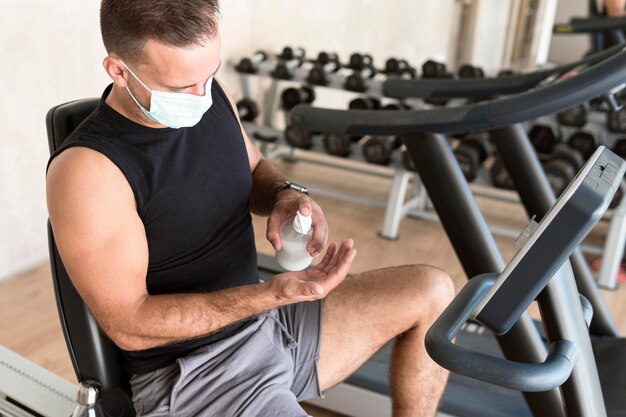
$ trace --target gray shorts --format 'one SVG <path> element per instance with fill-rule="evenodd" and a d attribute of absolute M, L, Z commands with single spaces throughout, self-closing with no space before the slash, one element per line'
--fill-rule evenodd
<path fill-rule="evenodd" d="M 308 415 L 297 402 L 316 396 L 321 396 L 316 366 L 319 359 L 321 327 L 322 301 L 315 301 L 290 305 L 273 310 L 254 319 L 252 323 L 234 336 L 198 349 L 171 365 L 146 374 L 132 376 L 130 381 L 133 394 L 133 402 L 138 417 L 176 416 L 247 417 L 260 416 L 303 417 Z"/>

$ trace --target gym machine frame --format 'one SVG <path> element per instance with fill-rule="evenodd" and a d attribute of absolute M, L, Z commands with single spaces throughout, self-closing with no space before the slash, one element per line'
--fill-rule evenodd
<path fill-rule="evenodd" d="M 315 131 L 334 133 L 367 134 L 401 134 L 447 234 L 467 275 L 471 277 L 488 272 L 498 272 L 503 269 L 504 263 L 498 250 L 442 132 L 451 132 L 489 129 L 509 133 L 522 121 L 558 111 L 605 94 L 612 94 L 625 86 L 626 51 L 619 48 L 601 63 L 588 68 L 573 77 L 518 95 L 458 108 L 426 111 L 398 111 L 391 115 L 384 112 L 360 111 L 341 111 L 297 106 L 291 114 L 293 124 Z M 554 390 L 538 393 L 523 393 L 534 416 L 603 417 L 607 416 L 588 331 L 575 282 L 567 262 L 551 281 L 537 299 L 546 328 L 552 330 L 547 333 L 549 341 L 560 339 L 574 341 L 581 353 L 570 378 L 560 388 L 563 404 L 558 391 Z M 526 313 L 507 334 L 498 338 L 507 359 L 536 364 L 546 357 L 545 347 Z M 534 180 L 518 184 L 532 186 L 535 181 L 546 190 L 539 195 L 536 209 L 546 212 L 539 206 L 554 196 L 547 195 L 548 187 L 535 154 L 528 152 L 526 162 L 520 164 L 519 172 L 537 176 Z M 525 135 L 515 134 L 520 143 L 530 149 Z M 514 178 L 521 182 L 517 172 Z"/>
<path fill-rule="evenodd" d="M 374 79 L 365 80 L 366 94 L 373 97 L 412 100 L 417 103 L 416 108 L 424 108 L 423 102 L 415 100 L 436 97 L 453 99 L 508 95 L 523 92 L 550 78 L 562 75 L 581 66 L 597 62 L 616 51 L 616 47 L 573 63 L 531 73 L 492 79 L 426 79 L 410 80 L 391 78 L 383 82 Z M 269 159 L 282 157 L 288 160 L 300 160 L 393 179 L 386 203 L 379 201 L 324 189 L 311 189 L 318 194 L 386 209 L 380 237 L 393 240 L 397 239 L 400 222 L 406 217 L 438 221 L 438 216 L 432 209 L 432 205 L 419 177 L 404 168 L 399 160 L 392 160 L 392 172 L 363 168 L 358 168 L 351 164 L 311 158 L 291 148 L 280 148 L 272 153 L 266 143 L 261 142 L 261 149 Z M 610 220 L 610 228 L 603 250 L 583 247 L 583 250 L 602 254 L 603 262 L 598 281 L 604 288 L 613 289 L 617 287 L 617 276 L 625 246 L 626 230 L 626 201 L 622 201 L 619 207 L 613 210 Z M 279 85 L 283 80 L 307 85 L 308 71 L 298 67 L 293 69 L 292 77 L 288 80 L 272 77 L 270 88 L 266 95 L 266 111 L 262 126 L 244 121 L 245 128 L 252 136 L 257 131 L 263 136 L 282 137 L 282 133 L 272 128 L 278 108 Z M 249 75 L 259 75 L 271 77 L 273 63 L 266 61 L 261 63 L 254 74 L 239 73 L 244 98 L 251 98 Z M 505 191 L 491 189 L 487 187 L 470 185 L 475 196 L 512 202 L 520 201 Z M 328 84 L 320 87 L 343 89 L 345 77 L 338 73 L 328 75 Z M 517 232 L 491 224 L 492 232 L 513 238 Z M 575 266 L 577 275 L 593 276 L 588 267 Z M 411 198 L 406 203 L 407 185 L 412 182 Z"/>

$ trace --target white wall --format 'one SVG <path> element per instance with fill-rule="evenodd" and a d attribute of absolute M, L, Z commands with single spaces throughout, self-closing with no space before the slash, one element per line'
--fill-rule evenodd
<path fill-rule="evenodd" d="M 104 52 L 97 29 L 98 3 L 90 1 L 1 0 L 0 5 L 0 52 L 2 56 L 0 62 L 0 278 L 29 267 L 47 258 L 45 190 L 45 169 L 48 153 L 45 125 L 45 114 L 52 105 L 73 99 L 98 95 L 106 80 L 100 65 Z"/>
<path fill-rule="evenodd" d="M 553 35 L 550 45 L 549 61 L 558 64 L 563 64 L 575 61 L 581 58 L 586 52 L 590 50 L 591 45 L 589 39 L 589 35 L 579 34 L 581 35 Z M 557 7 L 555 23 L 565 23 L 572 17 L 584 17 L 588 15 L 588 0 L 560 0 Z"/>
<path fill-rule="evenodd" d="M 473 37 L 474 41 L 468 55 L 467 63 L 482 67 L 488 74 L 495 73 L 502 68 L 504 50 L 506 46 L 507 34 L 511 29 L 509 27 L 509 17 L 512 4 L 512 0 L 483 0 L 477 3 L 478 9 L 476 14 L 475 31 Z"/>
<path fill-rule="evenodd" d="M 0 205 L 0 280 L 31 267 L 47 258 L 45 187 L 45 170 L 48 154 L 44 115 L 52 105 L 79 98 L 98 96 L 109 81 L 101 66 L 105 51 L 101 44 L 98 19 L 99 2 L 95 0 L 0 0 Z M 419 64 L 429 57 L 446 60 L 450 43 L 454 0 L 318 0 L 314 2 L 297 2 L 286 0 L 224 0 L 222 6 L 223 60 L 231 63 L 257 49 L 276 51 L 288 44 L 303 46 L 313 54 L 323 49 L 338 52 L 344 60 L 354 51 L 370 52 L 381 66 L 388 56 L 399 55 Z M 222 76 L 236 97 L 240 95 L 237 77 L 226 70 Z"/>

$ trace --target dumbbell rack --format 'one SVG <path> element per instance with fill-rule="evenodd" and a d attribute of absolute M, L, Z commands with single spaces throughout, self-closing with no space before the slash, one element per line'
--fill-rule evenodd
<path fill-rule="evenodd" d="M 435 221 L 439 220 L 416 173 L 406 170 L 397 151 L 392 152 L 390 168 L 382 168 L 366 162 L 360 152 L 351 152 L 350 161 L 357 161 L 363 164 L 346 163 L 346 158 L 327 156 L 323 148 L 317 144 L 309 151 L 294 149 L 285 142 L 283 132 L 271 127 L 279 110 L 280 83 L 285 82 L 307 84 L 308 69 L 296 68 L 288 81 L 271 77 L 271 72 L 277 62 L 268 61 L 261 63 L 254 74 L 240 73 L 241 86 L 244 98 L 252 99 L 249 76 L 269 77 L 271 81 L 264 105 L 265 113 L 261 123 L 243 122 L 244 126 L 251 139 L 274 138 L 275 141 L 257 140 L 258 146 L 268 159 L 286 159 L 291 161 L 300 160 L 372 175 L 387 177 L 392 179 L 389 195 L 386 202 L 378 201 L 325 189 L 312 187 L 317 194 L 385 209 L 385 216 L 379 236 L 386 239 L 395 240 L 399 237 L 399 223 L 406 217 Z M 474 187 L 474 194 L 490 198 L 515 202 L 519 201 L 515 195 L 486 187 Z M 365 80 L 365 91 L 361 93 L 370 97 L 383 98 L 381 79 Z M 328 83 L 324 86 L 316 86 L 346 91 L 343 87 L 347 77 L 339 72 L 327 75 Z M 490 225 L 494 233 L 515 238 L 518 232 L 502 227 Z M 404 101 L 414 108 L 426 108 L 430 106 L 417 98 Z M 411 197 L 406 203 L 408 184 L 411 184 Z M 463 103 L 463 99 L 450 99 L 451 104 Z M 326 155 L 323 159 L 313 157 L 320 153 Z"/>
<path fill-rule="evenodd" d="M 311 188 L 315 193 L 346 201 L 350 201 L 372 206 L 385 208 L 385 216 L 379 236 L 386 239 L 394 240 L 399 238 L 399 223 L 406 217 L 438 221 L 438 217 L 416 173 L 406 170 L 402 164 L 398 151 L 393 152 L 390 168 L 381 172 L 380 167 L 367 163 L 360 152 L 351 152 L 350 161 L 362 162 L 361 166 L 346 162 L 345 158 L 334 157 L 326 155 L 324 159 L 311 156 L 317 153 L 325 154 L 324 149 L 316 143 L 310 151 L 295 149 L 288 145 L 282 132 L 272 127 L 279 110 L 280 83 L 288 82 L 310 85 L 307 80 L 309 70 L 302 67 L 295 68 L 292 72 L 292 77 L 287 80 L 272 78 L 271 73 L 275 62 L 267 61 L 260 64 L 255 74 L 239 74 L 244 98 L 252 98 L 249 76 L 270 77 L 271 83 L 264 105 L 265 113 L 261 124 L 249 122 L 244 123 L 244 127 L 253 140 L 256 136 L 275 138 L 272 142 L 258 141 L 260 149 L 268 159 L 281 159 L 306 161 L 367 174 L 391 178 L 392 182 L 386 203 L 321 188 Z M 626 196 L 617 208 L 607 214 L 606 218 L 612 222 L 603 248 L 586 245 L 581 247 L 584 252 L 602 256 L 603 260 L 598 283 L 607 289 L 616 289 L 616 279 L 624 250 L 624 242 L 626 238 Z M 494 188 L 483 172 L 470 186 L 476 196 L 510 202 L 519 203 L 519 199 L 515 192 Z M 356 92 L 370 97 L 384 98 L 381 77 L 364 80 L 365 91 Z M 344 87 L 346 76 L 340 72 L 327 74 L 327 84 L 323 86 L 316 85 L 311 87 L 322 87 L 347 91 Z M 515 238 L 520 231 L 491 224 L 489 229 L 495 234 Z M 404 101 L 416 109 L 432 107 L 419 99 L 410 99 Z M 583 130 L 598 124 L 605 126 L 603 122 L 590 120 Z M 451 99 L 449 105 L 464 103 L 464 99 Z M 411 187 L 411 198 L 405 202 L 409 183 Z M 576 128 L 562 127 L 567 134 Z M 600 132 L 606 136 L 611 136 L 601 128 Z M 546 120 L 553 120 L 555 116 L 546 116 Z"/>
<path fill-rule="evenodd" d="M 346 159 L 337 157 L 317 158 L 311 156 L 325 153 L 322 147 L 317 142 L 310 151 L 291 148 L 285 140 L 283 132 L 272 127 L 279 110 L 280 83 L 285 82 L 307 84 L 308 70 L 301 67 L 293 70 L 293 76 L 288 80 L 281 80 L 270 76 L 276 62 L 268 61 L 260 64 L 255 74 L 240 74 L 241 86 L 244 98 L 252 98 L 249 75 L 271 77 L 271 82 L 264 106 L 265 112 L 262 123 L 243 122 L 243 125 L 251 139 L 256 139 L 261 150 L 268 159 L 281 159 L 305 161 L 371 175 L 392 178 L 392 185 L 386 202 L 369 199 L 350 194 L 336 192 L 329 189 L 310 187 L 317 194 L 385 209 L 385 219 L 379 235 L 385 239 L 397 240 L 400 221 L 408 215 L 432 218 L 432 209 L 428 209 L 429 201 L 415 174 L 403 168 L 397 152 L 392 153 L 391 169 L 375 166 L 366 162 L 359 152 L 352 152 L 349 160 L 361 162 L 361 164 L 346 163 Z M 382 97 L 382 81 L 375 79 L 364 80 L 365 90 L 360 93 L 373 97 Z M 314 86 L 338 89 L 343 89 L 346 78 L 340 72 L 326 75 L 328 83 L 324 86 Z M 412 180 L 413 186 L 412 198 L 405 203 L 408 185 Z M 272 143 L 257 138 L 275 138 Z"/>

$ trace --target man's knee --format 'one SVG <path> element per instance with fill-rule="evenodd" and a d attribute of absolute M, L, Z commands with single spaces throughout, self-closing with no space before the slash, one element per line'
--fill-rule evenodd
<path fill-rule="evenodd" d="M 455 296 L 455 290 L 453 281 L 447 273 L 435 267 L 424 265 L 418 265 L 415 267 L 420 269 L 425 277 L 424 279 L 427 281 L 427 292 L 431 295 L 432 299 L 444 303 L 446 307 Z"/>
<path fill-rule="evenodd" d="M 453 282 L 449 275 L 440 269 L 426 265 L 411 265 L 406 267 L 405 274 L 407 285 L 415 298 L 420 300 L 420 307 L 421 314 L 433 314 L 437 316 L 447 307 L 455 295 L 455 290 Z"/>

